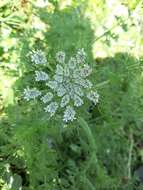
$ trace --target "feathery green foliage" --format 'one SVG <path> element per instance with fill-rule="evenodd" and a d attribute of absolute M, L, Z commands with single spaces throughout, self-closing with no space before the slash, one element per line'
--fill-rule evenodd
<path fill-rule="evenodd" d="M 124 1 L 120 0 L 114 1 L 79 0 L 65 1 L 52 0 L 50 1 L 5 0 L 0 3 L 0 28 L 1 34 L 0 38 L 1 42 L 0 47 L 0 159 L 0 189 L 5 190 L 105 190 L 135 190 L 133 189 L 141 190 L 143 187 L 143 176 L 142 172 L 143 158 L 142 148 L 143 136 L 142 130 L 143 124 L 143 61 L 142 57 L 143 43 L 142 32 L 143 14 L 142 1 L 138 0 L 130 1 Z M 48 120 L 47 114 L 43 110 L 42 104 L 39 100 L 27 102 L 23 99 L 23 91 L 26 86 L 32 87 L 36 85 L 32 74 L 39 68 L 53 75 L 55 69 L 56 63 L 54 58 L 56 53 L 61 50 L 66 52 L 68 57 L 74 54 L 80 48 L 84 48 L 87 55 L 87 62 L 93 69 L 91 80 L 100 95 L 99 103 L 95 106 L 92 102 L 85 102 L 78 112 L 78 119 L 70 123 L 64 123 L 59 116 L 55 116 L 52 120 Z M 33 65 L 28 55 L 30 51 L 40 49 L 45 52 L 48 63 L 45 67 L 38 65 Z M 40 82 L 37 87 L 43 91 L 44 87 Z"/>

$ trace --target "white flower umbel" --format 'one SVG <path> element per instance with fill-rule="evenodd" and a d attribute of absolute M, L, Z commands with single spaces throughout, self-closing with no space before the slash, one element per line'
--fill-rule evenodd
<path fill-rule="evenodd" d="M 76 63 L 77 65 L 76 58 L 72 57 L 71 57 L 68 63 L 70 69 L 72 69 L 76 68 Z"/>
<path fill-rule="evenodd" d="M 53 94 L 50 92 L 48 92 L 48 93 L 41 98 L 41 100 L 44 102 L 42 103 L 47 103 L 51 101 L 53 98 Z"/>
<path fill-rule="evenodd" d="M 34 64 L 39 65 L 43 65 L 47 64 L 47 60 L 45 54 L 42 50 L 35 50 L 31 52 L 30 53 L 31 60 Z"/>
<path fill-rule="evenodd" d="M 62 96 L 64 97 L 62 98 L 60 106 L 63 108 L 64 107 L 69 103 L 70 99 L 69 95 L 64 95 L 66 96 Z"/>
<path fill-rule="evenodd" d="M 76 56 L 77 63 L 80 63 L 78 64 L 83 63 L 84 63 L 86 58 L 86 54 L 83 48 L 81 49 L 79 49 Z"/>
<path fill-rule="evenodd" d="M 54 102 L 51 102 L 48 106 L 44 108 L 45 110 L 45 112 L 49 112 L 51 117 L 55 114 L 58 108 L 58 103 Z"/>
<path fill-rule="evenodd" d="M 83 68 L 81 69 L 80 74 L 83 78 L 85 78 L 89 76 L 92 72 L 92 69 L 88 66 L 90 65 L 85 64 Z"/>
<path fill-rule="evenodd" d="M 63 121 L 68 122 L 68 121 L 72 121 L 77 118 L 75 118 L 76 113 L 74 109 L 72 108 L 74 107 L 68 106 L 67 107 L 64 113 L 63 120 Z"/>
<path fill-rule="evenodd" d="M 61 51 L 56 54 L 56 59 L 57 63 L 55 71 L 52 77 L 51 77 L 46 73 L 42 71 L 35 71 L 35 80 L 43 82 L 45 84 L 44 95 L 39 99 L 45 104 L 47 104 L 44 110 L 48 113 L 50 117 L 54 116 L 58 109 L 61 111 L 58 113 L 64 113 L 63 116 L 63 121 L 66 122 L 72 121 L 77 118 L 76 117 L 76 109 L 84 104 L 86 98 L 93 102 L 95 104 L 97 104 L 99 100 L 99 94 L 95 91 L 93 90 L 93 86 L 91 82 L 88 78 L 90 75 L 92 71 L 91 67 L 86 63 L 86 54 L 84 50 L 85 49 L 79 49 L 75 56 L 72 56 L 67 62 L 66 64 L 65 59 L 65 53 Z M 35 88 L 31 90 L 29 89 L 28 89 L 24 91 L 26 101 L 27 100 L 33 99 L 35 98 L 42 94 Z M 39 64 L 40 61 L 36 61 L 36 64 Z M 46 89 L 47 91 L 45 95 L 45 93 Z M 33 61 L 35 60 L 33 57 Z M 39 52 L 41 52 L 40 49 Z M 36 59 L 39 60 L 41 59 Z"/>
<path fill-rule="evenodd" d="M 83 101 L 79 96 L 75 95 L 74 96 L 74 104 L 76 107 L 80 107 L 84 102 Z"/>
<path fill-rule="evenodd" d="M 96 105 L 99 101 L 99 95 L 96 91 L 92 91 L 87 94 L 87 98 L 91 101 Z"/>
<path fill-rule="evenodd" d="M 56 58 L 57 62 L 62 63 L 66 62 L 65 61 L 65 52 L 61 51 L 60 51 L 56 54 Z"/>
<path fill-rule="evenodd" d="M 35 80 L 38 81 L 45 81 L 49 79 L 48 74 L 42 71 L 35 71 Z"/>
<path fill-rule="evenodd" d="M 41 95 L 41 92 L 35 88 L 30 89 L 28 86 L 25 90 L 24 88 L 24 99 L 28 101 L 32 99 L 34 99 Z"/>

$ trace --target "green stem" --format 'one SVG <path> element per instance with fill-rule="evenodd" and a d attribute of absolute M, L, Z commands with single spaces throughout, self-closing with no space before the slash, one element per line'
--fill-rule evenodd
<path fill-rule="evenodd" d="M 111 81 L 109 80 L 102 82 L 98 84 L 94 87 L 99 88 L 100 88 L 100 87 L 105 85 L 109 83 Z"/>
<path fill-rule="evenodd" d="M 130 142 L 129 153 L 127 167 L 128 178 L 130 181 L 131 177 L 131 167 L 132 163 L 131 165 L 132 161 L 132 154 L 134 145 L 134 141 L 132 131 L 131 129 L 129 136 Z"/>
<path fill-rule="evenodd" d="M 96 163 L 97 171 L 101 170 L 99 169 L 98 160 L 96 154 L 96 144 L 93 136 L 91 130 L 86 122 L 83 118 L 79 118 L 79 123 L 80 125 L 83 129 L 85 133 L 89 143 L 89 148 L 91 153 L 90 158 L 87 165 L 86 166 L 83 171 L 85 172 L 83 173 L 86 173 L 90 167 L 90 166 L 93 162 Z"/>

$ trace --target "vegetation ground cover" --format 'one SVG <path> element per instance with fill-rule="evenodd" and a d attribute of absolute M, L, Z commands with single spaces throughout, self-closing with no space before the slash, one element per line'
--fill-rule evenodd
<path fill-rule="evenodd" d="M 142 0 L 135 0 L 131 1 L 127 0 L 105 1 L 90 0 L 86 1 L 82 0 L 73 0 L 69 1 L 59 0 L 51 0 L 47 1 L 41 0 L 5 0 L 0 2 L 0 80 L 0 189 L 5 190 L 99 190 L 143 190 L 143 135 L 142 131 L 143 123 L 143 61 L 142 57 L 143 47 L 143 37 L 142 33 L 143 23 L 143 4 Z M 82 107 L 77 110 L 77 120 L 65 124 L 61 118 L 61 113 L 57 114 L 53 119 L 47 120 L 48 116 L 43 110 L 42 103 L 38 100 L 25 102 L 23 95 L 24 90 L 27 86 L 32 87 L 36 85 L 33 78 L 33 74 L 37 68 L 46 71 L 49 75 L 53 75 L 56 65 L 55 56 L 58 51 L 65 51 L 68 58 L 74 55 L 77 50 L 83 48 L 87 54 L 86 61 L 92 68 L 91 80 L 100 97 L 99 102 L 96 106 L 90 101 L 86 101 Z M 30 59 L 29 52 L 38 49 L 42 50 L 45 54 L 48 63 L 45 68 L 33 64 Z M 41 82 L 37 87 L 42 90 L 45 88 Z"/>

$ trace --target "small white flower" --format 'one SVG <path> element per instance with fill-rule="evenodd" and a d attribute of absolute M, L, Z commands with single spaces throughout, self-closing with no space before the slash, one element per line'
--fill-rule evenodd
<path fill-rule="evenodd" d="M 76 59 L 73 57 L 71 57 L 68 63 L 69 68 L 71 69 L 75 69 L 76 67 L 76 63 L 77 65 Z"/>
<path fill-rule="evenodd" d="M 57 54 L 56 52 L 56 58 L 57 62 L 62 63 L 66 62 L 65 61 L 65 52 L 61 51 L 60 50 Z"/>
<path fill-rule="evenodd" d="M 66 94 L 66 90 L 63 85 L 59 85 L 57 91 L 57 96 L 60 97 L 61 97 Z"/>
<path fill-rule="evenodd" d="M 49 79 L 49 78 L 48 74 L 42 71 L 35 71 L 35 80 L 38 81 L 45 81 Z"/>
<path fill-rule="evenodd" d="M 85 88 L 88 88 L 89 89 L 93 86 L 91 82 L 87 79 L 85 80 L 84 81 L 81 85 L 82 86 Z"/>
<path fill-rule="evenodd" d="M 30 89 L 28 86 L 25 90 L 24 88 L 24 99 L 28 101 L 32 99 L 34 99 L 41 95 L 41 92 L 35 88 Z"/>
<path fill-rule="evenodd" d="M 74 93 L 75 94 L 73 86 L 73 84 L 68 81 L 65 85 L 66 87 L 66 93 L 71 97 L 73 97 Z"/>
<path fill-rule="evenodd" d="M 58 82 L 61 83 L 63 82 L 63 76 L 61 75 L 55 74 L 53 78 Z"/>
<path fill-rule="evenodd" d="M 75 70 L 73 72 L 73 78 L 77 79 L 81 78 L 80 73 L 80 69 L 79 68 L 75 68 Z"/>
<path fill-rule="evenodd" d="M 96 91 L 92 91 L 87 94 L 87 98 L 91 101 L 96 105 L 99 101 L 99 95 Z"/>
<path fill-rule="evenodd" d="M 56 74 L 61 75 L 63 75 L 63 67 L 61 65 L 57 64 L 56 67 Z"/>
<path fill-rule="evenodd" d="M 61 101 L 61 107 L 63 108 L 64 107 L 69 103 L 70 99 L 69 95 L 65 95 L 65 97 L 64 95 Z"/>
<path fill-rule="evenodd" d="M 39 64 L 40 65 L 48 63 L 47 62 L 47 60 L 45 54 L 42 50 L 35 50 L 37 51 L 33 51 L 30 53 L 31 61 L 37 65 Z"/>
<path fill-rule="evenodd" d="M 89 65 L 85 64 L 87 65 L 83 65 L 85 66 L 81 69 L 80 74 L 83 78 L 85 78 L 91 74 L 92 72 L 92 70 Z"/>
<path fill-rule="evenodd" d="M 79 77 L 79 78 L 74 80 L 75 82 L 75 84 L 79 85 L 81 87 L 85 87 L 86 83 L 85 79 Z"/>
<path fill-rule="evenodd" d="M 65 77 L 69 77 L 70 75 L 70 69 L 68 65 L 65 65 L 64 70 L 64 75 Z"/>
<path fill-rule="evenodd" d="M 51 102 L 48 106 L 44 108 L 45 112 L 49 112 L 51 117 L 55 114 L 58 108 L 58 104 L 55 102 Z"/>
<path fill-rule="evenodd" d="M 77 63 L 79 63 L 80 64 L 85 62 L 86 54 L 83 48 L 81 49 L 79 49 L 76 56 Z"/>
<path fill-rule="evenodd" d="M 74 98 L 74 105 L 77 107 L 81 107 L 79 106 L 83 105 L 84 102 L 83 101 L 79 96 L 75 95 L 74 96 L 73 100 Z"/>
<path fill-rule="evenodd" d="M 74 107 L 68 106 L 67 107 L 64 113 L 63 120 L 63 121 L 68 122 L 68 121 L 72 121 L 77 118 L 75 118 L 76 113 L 74 109 L 72 108 Z"/>
<path fill-rule="evenodd" d="M 52 89 L 55 90 L 57 89 L 58 85 L 57 81 L 49 81 L 45 84 L 48 86 Z"/>
<path fill-rule="evenodd" d="M 74 85 L 74 90 L 76 95 L 77 94 L 79 96 L 84 96 L 84 93 L 81 87 L 77 85 Z"/>
<path fill-rule="evenodd" d="M 48 92 L 48 93 L 41 98 L 41 100 L 44 102 L 42 103 L 47 103 L 51 101 L 53 98 L 53 94 L 50 92 Z"/>

